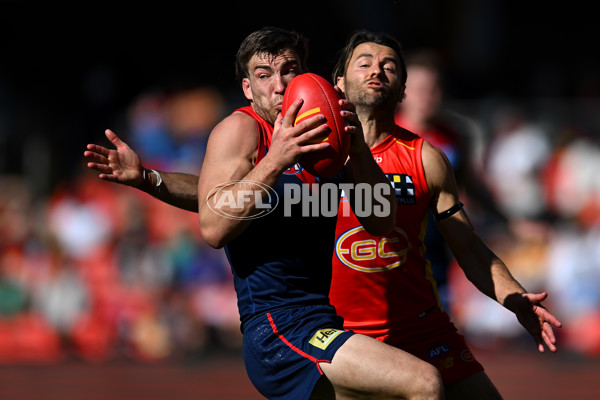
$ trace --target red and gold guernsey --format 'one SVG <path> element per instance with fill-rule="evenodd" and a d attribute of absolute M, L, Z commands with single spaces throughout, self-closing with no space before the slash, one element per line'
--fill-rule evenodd
<path fill-rule="evenodd" d="M 402 336 L 409 322 L 441 305 L 429 262 L 424 258 L 425 248 L 423 241 L 426 229 L 430 196 L 425 178 L 421 153 L 424 139 L 396 125 L 391 135 L 371 149 L 375 159 L 394 187 L 398 207 L 394 231 L 386 236 L 374 236 L 367 233 L 352 212 L 345 196 L 341 199 L 336 230 L 335 250 L 333 257 L 333 272 L 330 298 L 338 313 L 345 318 L 344 328 L 374 337 L 392 334 Z"/>

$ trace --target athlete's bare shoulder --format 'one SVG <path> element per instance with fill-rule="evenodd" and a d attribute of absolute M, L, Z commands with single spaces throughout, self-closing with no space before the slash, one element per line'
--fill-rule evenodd
<path fill-rule="evenodd" d="M 240 111 L 237 111 L 224 118 L 221 122 L 216 125 L 211 134 L 211 136 L 219 137 L 224 135 L 230 138 L 238 138 L 238 136 L 251 136 L 255 138 L 257 137 L 251 133 L 258 133 L 258 125 L 256 120 L 251 116 Z"/>
<path fill-rule="evenodd" d="M 450 184 L 450 187 L 455 186 L 455 182 L 453 172 L 451 165 L 443 151 L 425 140 L 422 149 L 422 160 L 428 186 L 430 191 L 435 194 L 443 190 L 447 190 Z"/>
<path fill-rule="evenodd" d="M 235 157 L 254 158 L 258 147 L 258 125 L 256 120 L 249 115 L 239 111 L 233 113 L 225 118 L 218 124 L 214 128 L 210 135 L 208 143 L 207 152 L 212 152 L 217 151 L 223 157 Z"/>

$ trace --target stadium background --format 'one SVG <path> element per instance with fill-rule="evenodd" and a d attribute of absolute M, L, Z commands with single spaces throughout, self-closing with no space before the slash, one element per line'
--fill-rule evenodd
<path fill-rule="evenodd" d="M 275 3 L 231 2 L 210 5 L 176 4 L 163 5 L 131 4 L 58 5 L 3 2 L 0 15 L 0 374 L 0 398 L 12 399 L 182 398 L 257 398 L 242 369 L 235 301 L 222 254 L 204 246 L 196 228 L 196 216 L 163 205 L 136 191 L 101 182 L 85 166 L 82 154 L 87 142 L 106 144 L 103 129 L 112 128 L 140 152 L 147 165 L 161 169 L 198 172 L 206 135 L 215 122 L 245 102 L 234 77 L 234 55 L 240 42 L 251 31 L 267 24 L 299 30 L 310 39 L 310 71 L 329 77 L 337 52 L 350 32 L 362 28 L 392 33 L 401 40 L 407 53 L 424 48 L 438 50 L 445 63 L 446 107 L 466 117 L 475 128 L 478 153 L 473 156 L 491 187 L 508 180 L 537 195 L 516 205 L 505 199 L 518 239 L 504 237 L 485 224 L 485 214 L 475 219 L 486 240 L 505 258 L 514 274 L 531 290 L 549 289 L 551 308 L 566 325 L 560 333 L 560 353 L 539 355 L 512 317 L 471 289 L 460 274 L 453 273 L 454 317 L 506 398 L 598 398 L 599 391 L 592 381 L 600 376 L 600 254 L 597 247 L 600 223 L 600 182 L 595 169 L 600 161 L 600 58 L 595 47 L 598 35 L 588 3 L 577 0 L 568 4 L 463 0 L 452 2 L 339 0 L 279 6 Z M 515 138 L 522 153 L 500 153 L 503 136 Z M 506 156 L 495 161 L 511 167 L 501 179 L 489 171 L 492 157 Z M 524 143 L 533 136 L 539 146 L 529 150 Z"/>

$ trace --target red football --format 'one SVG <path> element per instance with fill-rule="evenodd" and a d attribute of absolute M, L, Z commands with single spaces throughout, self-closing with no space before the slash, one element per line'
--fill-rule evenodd
<path fill-rule="evenodd" d="M 325 178 L 333 176 L 338 173 L 345 163 L 349 153 L 350 143 L 350 135 L 344 131 L 344 121 L 341 115 L 339 102 L 340 96 L 329 82 L 322 77 L 313 73 L 305 73 L 295 77 L 288 85 L 285 92 L 282 107 L 282 114 L 284 117 L 290 105 L 297 99 L 302 98 L 304 102 L 297 115 L 294 125 L 310 117 L 320 114 L 324 116 L 331 131 L 328 136 L 322 138 L 322 141 L 328 141 L 330 146 L 325 149 L 305 154 L 299 161 L 301 166 L 314 176 Z"/>

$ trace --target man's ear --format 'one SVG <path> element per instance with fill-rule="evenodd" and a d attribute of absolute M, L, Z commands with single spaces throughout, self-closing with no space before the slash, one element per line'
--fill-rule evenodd
<path fill-rule="evenodd" d="M 345 91 L 344 78 L 339 76 L 335 79 L 337 79 L 336 85 L 345 93 Z"/>
<path fill-rule="evenodd" d="M 401 103 L 406 97 L 405 88 L 406 90 L 406 85 L 402 85 L 401 93 L 399 97 L 399 101 L 397 102 Z"/>
<path fill-rule="evenodd" d="M 243 78 L 242 81 L 242 89 L 246 98 L 250 101 L 254 100 L 253 99 L 252 92 L 250 86 L 250 82 L 248 78 Z"/>

